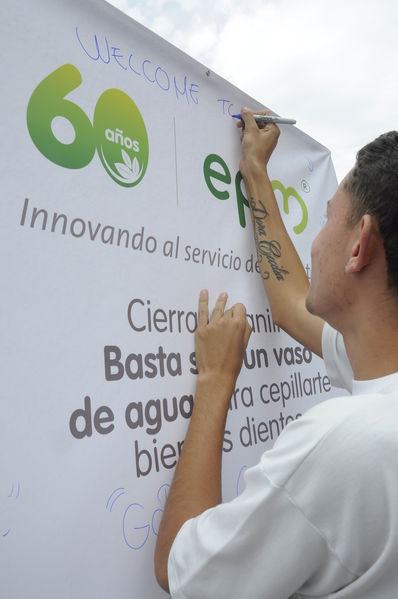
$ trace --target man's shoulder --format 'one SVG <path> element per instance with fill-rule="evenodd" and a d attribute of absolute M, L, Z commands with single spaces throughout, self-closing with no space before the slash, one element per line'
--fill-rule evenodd
<path fill-rule="evenodd" d="M 372 452 L 376 455 L 382 453 L 384 446 L 392 440 L 398 449 L 398 389 L 392 393 L 376 393 L 338 397 L 322 402 L 303 415 L 301 425 L 306 429 L 306 433 L 313 441 L 313 451 L 314 455 L 323 453 L 335 459 L 347 457 L 348 451 L 351 456 L 363 460 L 364 454 L 368 455 Z"/>
<path fill-rule="evenodd" d="M 398 451 L 398 390 L 396 394 L 372 394 L 357 396 L 346 396 L 333 398 L 320 403 L 309 410 L 300 418 L 287 426 L 271 451 L 264 454 L 262 458 L 263 468 L 270 478 L 280 485 L 285 486 L 288 480 L 294 479 L 297 474 L 312 470 L 312 476 L 333 464 L 339 464 L 344 472 L 348 463 L 355 464 L 357 468 L 366 467 L 366 463 L 382 461 L 384 457 L 384 448 L 392 440 Z"/>

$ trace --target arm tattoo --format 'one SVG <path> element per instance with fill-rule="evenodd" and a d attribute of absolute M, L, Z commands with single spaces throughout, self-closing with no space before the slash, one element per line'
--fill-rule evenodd
<path fill-rule="evenodd" d="M 281 256 L 281 246 L 279 242 L 275 240 L 270 240 L 266 239 L 267 235 L 265 224 L 265 219 L 270 215 L 261 201 L 257 204 L 253 198 L 250 199 L 250 206 L 253 217 L 254 235 L 257 252 L 258 260 L 260 267 L 264 257 L 277 280 L 284 280 L 289 273 L 284 267 L 279 265 L 277 261 Z M 270 277 L 270 272 L 263 268 L 262 278 L 266 280 Z"/>

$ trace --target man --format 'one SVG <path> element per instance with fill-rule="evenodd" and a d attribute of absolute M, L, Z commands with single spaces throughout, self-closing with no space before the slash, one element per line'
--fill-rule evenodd
<path fill-rule="evenodd" d="M 264 453 L 258 465 L 246 471 L 246 490 L 231 503 L 221 504 L 220 471 L 223 431 L 229 401 L 250 333 L 243 306 L 238 305 L 225 312 L 226 294 L 222 294 L 207 325 L 207 293 L 201 292 L 196 347 L 199 374 L 193 415 L 163 518 L 155 555 L 155 569 L 159 583 L 173 594 L 174 599 L 220 597 L 285 599 L 289 597 L 395 598 L 398 590 L 398 459 L 398 253 L 398 133 L 388 133 L 360 151 L 354 168 L 347 176 L 328 205 L 328 220 L 312 245 L 312 275 L 310 289 L 287 234 L 278 221 L 279 214 L 265 167 L 280 134 L 274 125 L 259 130 L 250 111 L 244 110 L 241 169 L 251 207 L 261 271 L 276 321 L 319 354 L 333 349 L 331 341 L 340 339 L 330 326 L 342 333 L 354 376 L 351 397 L 337 398 L 321 403 L 287 426 L 271 450 Z M 340 345 L 336 360 L 344 359 L 344 345 Z"/>
<path fill-rule="evenodd" d="M 295 339 L 324 359 L 329 376 L 334 384 L 350 391 L 353 374 L 346 352 L 342 336 L 329 326 L 320 318 L 311 314 L 307 309 L 306 302 L 309 285 L 306 273 L 282 221 L 272 187 L 268 177 L 264 177 L 264 167 L 277 143 L 280 130 L 274 125 L 268 125 L 262 132 L 248 128 L 243 138 L 242 157 L 240 167 L 245 180 L 254 227 L 254 233 L 258 251 L 263 283 L 271 307 L 273 320 Z M 269 240 L 275 240 L 279 246 L 281 254 L 279 261 L 283 266 L 282 278 L 270 275 L 271 270 L 267 261 Z M 251 193 L 250 185 L 261 188 L 255 193 Z M 260 235 L 266 223 L 266 236 Z M 253 181 L 253 173 L 260 178 Z M 259 170 L 254 161 L 259 161 Z M 242 127 L 243 123 L 239 122 L 237 127 Z"/>

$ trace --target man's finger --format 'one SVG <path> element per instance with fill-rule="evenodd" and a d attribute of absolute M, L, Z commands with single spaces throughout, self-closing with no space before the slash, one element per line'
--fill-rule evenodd
<path fill-rule="evenodd" d="M 256 114 L 263 115 L 272 115 L 272 114 L 271 110 L 265 108 L 263 109 L 256 110 Z"/>
<path fill-rule="evenodd" d="M 229 316 L 232 318 L 237 319 L 243 322 L 245 327 L 243 338 L 244 346 L 246 348 L 250 337 L 252 332 L 252 328 L 249 324 L 246 317 L 247 313 L 246 308 L 243 303 L 238 303 L 233 305 L 229 310 L 225 312 L 225 316 Z"/>
<path fill-rule="evenodd" d="M 208 290 L 204 289 L 200 293 L 199 297 L 198 316 L 198 327 L 205 327 L 208 323 Z"/>
<path fill-rule="evenodd" d="M 250 337 L 252 332 L 252 328 L 246 320 L 246 326 L 244 336 L 244 347 L 246 348 Z"/>
<path fill-rule="evenodd" d="M 237 303 L 232 306 L 231 310 L 234 317 L 235 318 L 245 319 L 246 317 L 246 307 L 241 303 Z"/>
<path fill-rule="evenodd" d="M 249 131 L 251 130 L 258 129 L 257 124 L 253 116 L 253 111 L 252 111 L 247 108 L 242 108 L 241 110 L 241 114 L 244 125 L 244 128 Z"/>
<path fill-rule="evenodd" d="M 211 317 L 210 322 L 212 321 L 219 320 L 223 315 L 228 296 L 227 293 L 224 292 L 220 294 L 218 298 Z"/>
<path fill-rule="evenodd" d="M 258 129 L 266 132 L 270 131 L 274 131 L 278 133 L 278 137 L 280 131 L 276 124 L 272 123 L 261 122 L 257 122 L 254 118 L 254 114 L 261 115 L 267 115 L 272 116 L 272 112 L 268 109 L 264 109 L 256 110 L 255 113 L 247 108 L 241 108 L 241 114 L 243 121 L 238 122 L 238 126 L 243 127 L 243 129 L 248 128 L 248 130 L 254 130 L 254 126 Z"/>
<path fill-rule="evenodd" d="M 270 110 L 266 109 L 261 109 L 255 112 L 258 115 L 263 115 L 268 116 L 272 114 Z M 261 122 L 256 123 L 259 129 L 263 130 L 264 129 L 269 125 L 269 123 L 263 122 L 259 121 Z"/>

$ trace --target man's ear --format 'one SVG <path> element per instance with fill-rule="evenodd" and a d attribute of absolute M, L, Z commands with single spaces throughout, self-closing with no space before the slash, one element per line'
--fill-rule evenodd
<path fill-rule="evenodd" d="M 361 219 L 358 235 L 352 247 L 351 255 L 345 266 L 345 272 L 351 274 L 358 273 L 371 262 L 375 252 L 376 246 L 376 234 L 378 230 L 375 226 L 374 217 L 368 214 L 364 214 Z"/>

